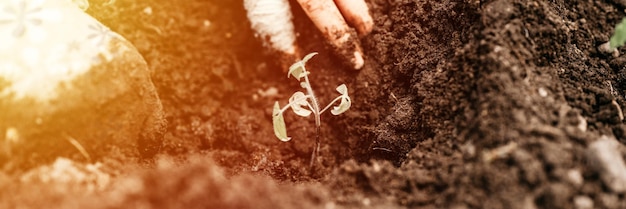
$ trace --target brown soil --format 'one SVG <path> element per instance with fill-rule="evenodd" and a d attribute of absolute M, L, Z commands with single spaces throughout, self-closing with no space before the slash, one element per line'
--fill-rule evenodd
<path fill-rule="evenodd" d="M 620 116 L 620 107 L 625 105 L 626 81 L 625 58 L 601 53 L 596 48 L 608 40 L 616 23 L 625 16 L 623 7 L 610 1 L 460 0 L 368 0 L 376 25 L 374 32 L 361 40 L 368 61 L 362 70 L 354 71 L 340 63 L 300 9 L 295 9 L 295 23 L 303 51 L 321 53 L 309 62 L 313 87 L 324 102 L 336 96 L 335 87 L 345 82 L 353 100 L 352 109 L 340 116 L 322 115 L 322 146 L 313 173 L 307 168 L 315 137 L 314 121 L 289 113 L 285 115 L 291 142 L 279 142 L 272 133 L 271 110 L 274 101 L 284 102 L 299 88 L 298 83 L 288 79 L 273 55 L 266 53 L 249 28 L 241 2 L 220 0 L 152 1 L 117 0 L 113 1 L 92 1 L 89 13 L 135 44 L 153 71 L 153 79 L 162 100 L 169 124 L 160 154 L 153 158 L 129 161 L 115 156 L 102 160 L 104 172 L 111 176 L 111 182 L 105 189 L 85 192 L 83 186 L 41 183 L 12 183 L 20 174 L 0 174 L 0 208 L 54 206 L 62 208 L 457 208 L 579 208 L 581 196 L 591 199 L 594 208 L 626 208 L 625 195 L 611 192 L 585 159 L 586 146 L 604 134 L 626 142 L 626 126 Z M 265 94 L 274 87 L 279 94 Z M 579 128 L 581 121 L 586 121 L 587 127 Z"/>

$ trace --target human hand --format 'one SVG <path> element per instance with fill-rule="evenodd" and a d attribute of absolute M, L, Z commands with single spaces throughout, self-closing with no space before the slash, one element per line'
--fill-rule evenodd
<path fill-rule="evenodd" d="M 361 69 L 364 63 L 363 54 L 358 37 L 366 35 L 370 33 L 373 27 L 373 21 L 371 16 L 369 15 L 368 8 L 364 0 L 297 0 L 305 12 L 331 45 L 342 60 L 346 62 L 355 69 Z M 254 30 L 269 47 L 287 55 L 287 56 L 300 57 L 298 48 L 295 44 L 295 34 L 291 20 L 292 15 L 289 8 L 289 4 L 287 0 L 244 0 L 244 5 L 248 13 L 248 17 Z"/>

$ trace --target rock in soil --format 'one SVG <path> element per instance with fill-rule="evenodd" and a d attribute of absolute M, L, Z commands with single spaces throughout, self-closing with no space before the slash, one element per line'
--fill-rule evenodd
<path fill-rule="evenodd" d="M 603 183 L 612 191 L 618 193 L 626 192 L 626 165 L 619 150 L 622 145 L 616 140 L 603 135 L 600 139 L 590 144 L 586 154 L 591 167 L 593 169 L 599 174 Z"/>
<path fill-rule="evenodd" d="M 574 207 L 577 209 L 593 209 L 594 207 L 594 203 L 592 199 L 587 196 L 575 196 L 573 202 L 574 200 Z"/>
<path fill-rule="evenodd" d="M 6 169 L 30 167 L 38 163 L 50 162 L 60 156 L 91 160 L 97 160 L 110 150 L 133 150 L 126 152 L 150 156 L 157 152 L 165 127 L 164 114 L 146 63 L 133 45 L 85 13 L 70 1 L 60 0 L 41 1 L 0 1 L 1 15 L 10 15 L 23 9 L 32 10 L 33 16 L 28 18 L 38 24 L 28 24 L 19 18 L 7 20 L 7 24 L 0 24 L 0 78 L 0 153 L 0 166 Z"/>

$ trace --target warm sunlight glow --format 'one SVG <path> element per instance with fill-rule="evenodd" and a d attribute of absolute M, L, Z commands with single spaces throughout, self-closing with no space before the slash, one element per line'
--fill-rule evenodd
<path fill-rule="evenodd" d="M 16 99 L 27 97 L 42 102 L 48 101 L 56 97 L 55 89 L 60 84 L 71 80 L 75 77 L 84 73 L 93 66 L 111 57 L 108 49 L 110 38 L 117 36 L 99 22 L 87 15 L 78 7 L 70 1 L 20 0 L 10 0 L 0 4 L 0 40 L 4 40 L 0 46 L 0 77 L 11 85 L 0 90 L 0 97 L 14 95 Z"/>

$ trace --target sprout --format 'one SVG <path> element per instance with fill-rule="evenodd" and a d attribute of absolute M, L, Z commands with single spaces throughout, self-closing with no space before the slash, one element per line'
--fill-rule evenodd
<path fill-rule="evenodd" d="M 316 52 L 306 55 L 301 61 L 295 62 L 289 69 L 287 77 L 292 76 L 302 83 L 299 85 L 307 91 L 305 92 L 297 91 L 290 97 L 288 105 L 287 103 L 282 109 L 277 101 L 274 105 L 273 112 L 273 126 L 276 137 L 285 142 L 289 141 L 292 139 L 286 135 L 286 126 L 284 120 L 283 113 L 290 108 L 297 116 L 307 117 L 313 114 L 315 118 L 316 128 L 316 146 L 312 153 L 310 167 L 312 168 L 314 161 L 320 146 L 319 136 L 320 120 L 320 115 L 328 109 L 334 104 L 338 102 L 340 103 L 336 106 L 335 105 L 331 111 L 332 115 L 338 115 L 343 113 L 351 107 L 351 100 L 348 94 L 348 90 L 345 84 L 340 85 L 336 89 L 341 95 L 332 100 L 327 106 L 322 109 L 320 109 L 318 101 L 311 87 L 308 75 L 311 73 L 306 70 L 305 65 L 307 61 L 317 54 Z"/>

